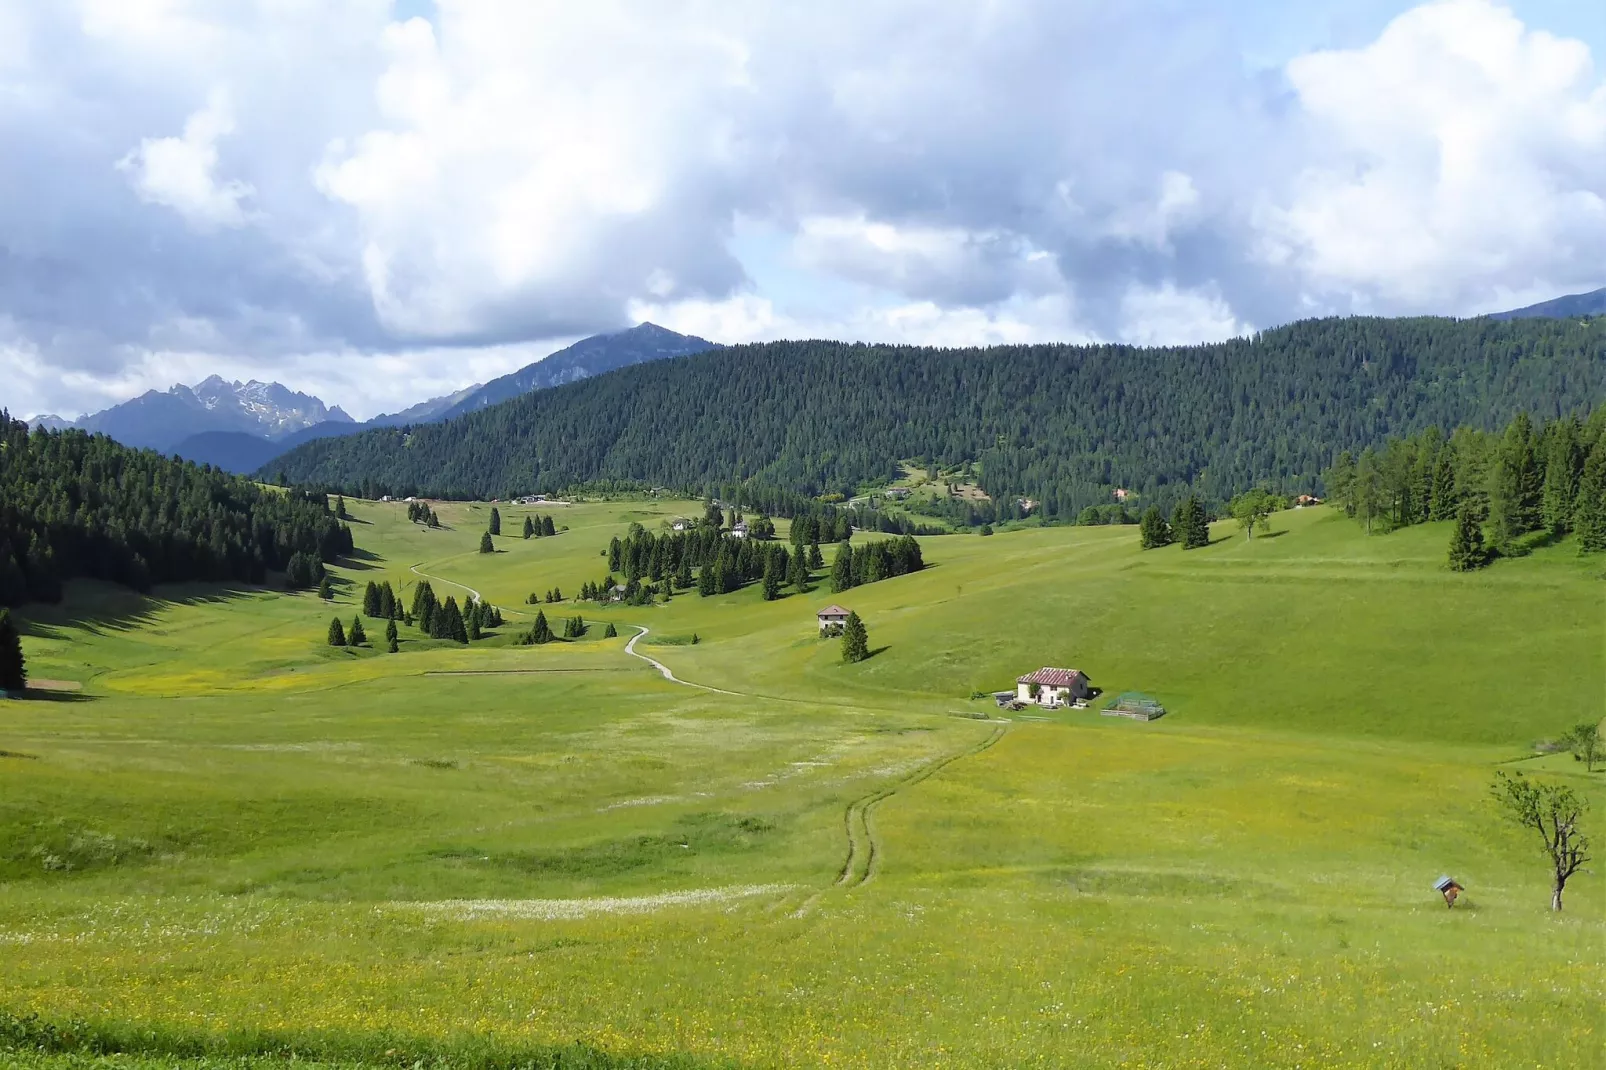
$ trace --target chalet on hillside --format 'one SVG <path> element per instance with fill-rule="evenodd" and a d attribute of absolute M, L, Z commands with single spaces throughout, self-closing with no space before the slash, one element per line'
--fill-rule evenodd
<path fill-rule="evenodd" d="M 824 636 L 840 634 L 843 630 L 851 611 L 839 605 L 833 604 L 819 611 L 817 615 L 820 634 Z"/>
<path fill-rule="evenodd" d="M 1046 667 L 1017 678 L 1016 701 L 1025 704 L 1035 704 L 1046 707 L 1056 707 L 1091 698 L 1093 693 L 1087 677 L 1080 670 Z"/>
<path fill-rule="evenodd" d="M 739 520 L 732 523 L 729 533 L 732 538 L 744 539 L 749 536 L 749 527 L 745 520 Z"/>

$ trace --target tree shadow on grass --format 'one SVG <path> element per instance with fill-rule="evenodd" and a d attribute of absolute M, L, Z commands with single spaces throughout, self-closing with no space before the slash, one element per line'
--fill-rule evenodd
<path fill-rule="evenodd" d="M 885 645 L 875 648 L 869 649 L 864 660 L 870 660 L 890 649 L 890 645 Z"/>
<path fill-rule="evenodd" d="M 64 601 L 54 604 L 30 603 L 15 610 L 13 617 L 23 635 L 36 638 L 71 639 L 73 632 L 81 630 L 97 634 L 154 626 L 161 612 L 172 606 L 223 604 L 252 598 L 271 591 L 271 587 L 240 584 L 183 584 L 158 587 L 149 594 L 101 581 L 79 579 L 67 582 Z"/>
<path fill-rule="evenodd" d="M 62 690 L 51 688 L 29 687 L 21 693 L 9 692 L 3 693 L 8 697 L 17 700 L 33 702 L 68 703 L 77 703 L 94 701 L 94 697 L 77 690 Z"/>

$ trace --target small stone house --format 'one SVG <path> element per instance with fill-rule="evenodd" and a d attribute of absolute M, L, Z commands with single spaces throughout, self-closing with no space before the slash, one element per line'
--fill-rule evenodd
<path fill-rule="evenodd" d="M 748 537 L 749 533 L 749 529 L 745 520 L 739 520 L 732 524 L 729 534 L 732 538 L 744 539 Z"/>
<path fill-rule="evenodd" d="M 836 635 L 841 633 L 851 612 L 848 608 L 833 604 L 820 611 L 817 615 L 819 631 L 822 636 Z"/>
<path fill-rule="evenodd" d="M 1016 700 L 1021 703 L 1037 704 L 1046 707 L 1056 707 L 1091 698 L 1092 692 L 1088 679 L 1080 670 L 1045 667 L 1017 679 Z"/>

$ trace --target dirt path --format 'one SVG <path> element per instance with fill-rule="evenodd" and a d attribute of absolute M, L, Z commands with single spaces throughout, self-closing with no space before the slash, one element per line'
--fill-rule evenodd
<path fill-rule="evenodd" d="M 848 842 L 848 853 L 835 885 L 847 889 L 861 887 L 870 882 L 876 874 L 883 852 L 874 827 L 873 812 L 878 805 L 898 792 L 922 782 L 958 760 L 979 754 L 996 744 L 1009 730 L 1009 724 L 1002 724 L 981 743 L 929 763 L 913 773 L 851 802 L 845 810 L 844 821 Z"/>
<path fill-rule="evenodd" d="M 447 584 L 465 590 L 476 601 L 482 600 L 480 592 L 466 585 L 445 578 L 424 573 L 419 570 L 418 565 L 410 565 L 410 571 L 421 578 L 434 582 Z"/>
<path fill-rule="evenodd" d="M 626 653 L 645 661 L 658 670 L 666 680 L 687 686 L 719 694 L 743 697 L 741 693 L 689 681 L 676 677 L 668 666 L 648 655 L 637 652 L 635 648 L 638 641 L 649 633 L 649 629 L 639 625 L 630 625 L 639 629 L 637 635 L 630 639 L 625 648 Z"/>

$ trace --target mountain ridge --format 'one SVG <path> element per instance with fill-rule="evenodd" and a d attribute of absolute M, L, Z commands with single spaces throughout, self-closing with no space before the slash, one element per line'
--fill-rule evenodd
<path fill-rule="evenodd" d="M 1305 321 L 1216 344 L 1172 347 L 1021 345 L 960 349 L 810 341 L 733 346 L 670 361 L 645 363 L 520 397 L 447 422 L 309 443 L 275 460 L 291 479 L 348 491 L 472 498 L 558 491 L 592 481 L 632 481 L 696 490 L 752 478 L 793 493 L 845 493 L 890 477 L 897 461 L 931 457 L 946 467 L 977 464 L 982 489 L 1000 501 L 1019 496 L 1042 502 L 1044 516 L 1061 516 L 1110 501 L 1115 486 L 1162 503 L 1192 488 L 1216 501 L 1262 481 L 1292 493 L 1315 490 L 1334 455 L 1427 427 L 1502 426 L 1520 409 L 1547 415 L 1589 407 L 1606 395 L 1606 319 L 1580 327 L 1565 320 L 1346 317 Z"/>

